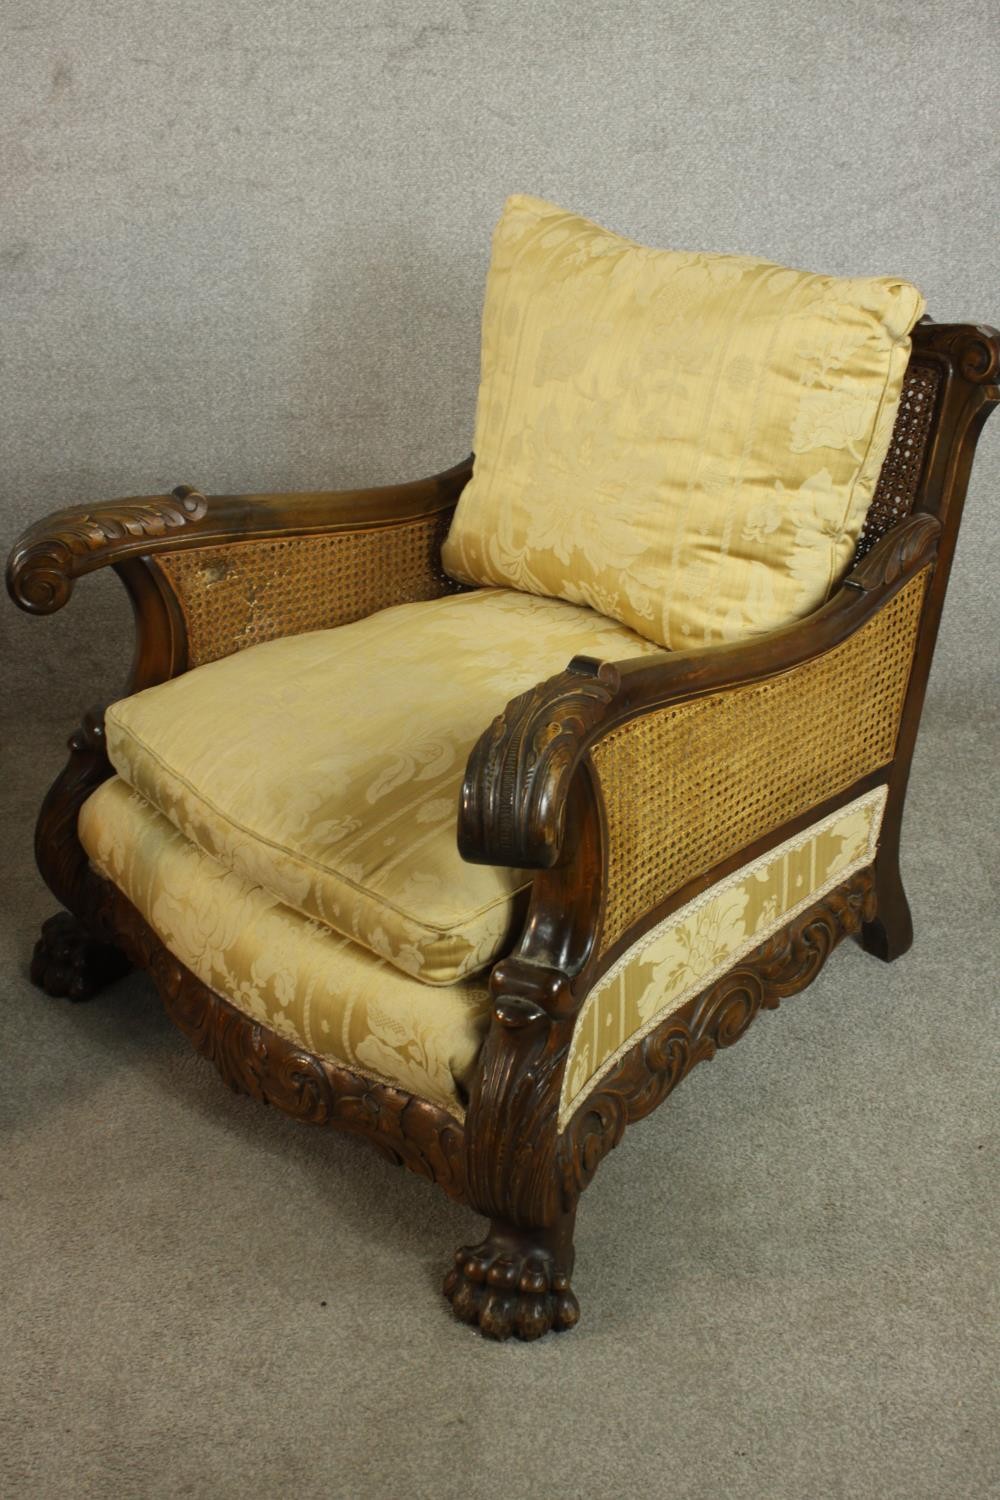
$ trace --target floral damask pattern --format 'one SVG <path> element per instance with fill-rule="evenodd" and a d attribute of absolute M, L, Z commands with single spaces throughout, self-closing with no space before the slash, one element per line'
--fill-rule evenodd
<path fill-rule="evenodd" d="M 792 271 L 748 257 L 649 250 L 536 198 L 510 198 L 495 232 L 484 312 L 474 476 L 463 493 L 442 556 L 452 575 L 470 582 L 504 584 L 589 605 L 670 648 L 735 639 L 775 628 L 816 608 L 849 562 L 887 450 L 910 346 L 909 333 L 925 304 L 915 288 L 895 278 L 842 279 Z"/>
<path fill-rule="evenodd" d="M 566 1068 L 560 1117 L 563 1124 L 622 1052 L 705 988 L 810 904 L 874 859 L 886 796 L 885 786 L 872 790 L 720 882 L 671 915 L 638 941 L 603 975 L 587 997 L 578 1018 Z"/>
<path fill-rule="evenodd" d="M 483 968 L 509 943 L 528 876 L 522 872 L 464 863 L 456 841 L 459 790 L 471 746 L 510 699 L 566 666 L 573 654 L 588 653 L 612 660 L 656 651 L 642 636 L 585 608 L 511 591 L 483 590 L 390 609 L 348 626 L 269 642 L 201 667 L 111 706 L 106 719 L 109 755 L 118 773 L 196 846 L 244 879 L 428 984 L 446 984 Z"/>
<path fill-rule="evenodd" d="M 470 981 L 440 988 L 422 984 L 317 922 L 309 920 L 206 855 L 118 777 L 103 784 L 82 807 L 79 823 L 80 838 L 95 868 L 124 892 L 173 954 L 206 984 L 244 1013 L 315 1054 L 440 1105 L 460 1118 L 489 1020 L 490 1003 L 484 982 Z"/>

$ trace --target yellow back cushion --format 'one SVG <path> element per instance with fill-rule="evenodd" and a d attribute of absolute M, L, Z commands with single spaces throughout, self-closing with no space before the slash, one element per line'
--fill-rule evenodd
<path fill-rule="evenodd" d="M 500 584 L 588 605 L 671 649 L 754 635 L 802 616 L 820 604 L 849 563 L 888 446 L 910 348 L 909 333 L 925 306 L 914 286 L 895 278 L 836 278 L 795 271 L 749 257 L 648 249 L 536 198 L 509 198 L 494 235 L 484 314 L 473 476 L 461 499 L 442 555 L 448 572 L 469 583 Z"/>

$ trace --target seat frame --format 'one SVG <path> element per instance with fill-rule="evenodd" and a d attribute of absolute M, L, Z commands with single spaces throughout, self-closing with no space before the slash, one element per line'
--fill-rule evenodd
<path fill-rule="evenodd" d="M 31 979 L 50 995 L 84 1000 L 134 965 L 150 972 L 169 1015 L 230 1086 L 302 1120 L 364 1134 L 391 1159 L 428 1178 L 491 1221 L 479 1243 L 459 1249 L 444 1288 L 457 1316 L 492 1336 L 530 1338 L 575 1324 L 580 1311 L 570 1285 L 577 1200 L 628 1125 L 653 1110 L 695 1064 L 742 1037 L 757 1014 L 810 984 L 839 940 L 851 934 L 874 956 L 891 962 L 910 947 L 913 927 L 899 869 L 900 830 L 911 759 L 976 443 L 984 421 L 1000 398 L 1000 336 L 993 328 L 922 320 L 915 330 L 908 377 L 920 376 L 925 399 L 900 415 L 852 570 L 827 602 L 801 622 L 741 643 L 610 664 L 578 657 L 560 674 L 513 700 L 478 742 L 468 762 L 458 819 L 458 844 L 466 859 L 535 870 L 524 926 L 514 946 L 491 970 L 492 1018 L 463 1122 L 441 1108 L 311 1054 L 238 1011 L 179 962 L 120 890 L 93 871 L 77 834 L 77 816 L 85 799 L 110 775 L 101 708 L 91 710 L 69 740 L 70 759 L 43 801 L 36 832 L 37 865 L 65 911 L 46 921 L 31 963 Z M 370 491 L 207 497 L 196 489 L 60 511 L 27 530 L 10 555 L 7 586 L 15 602 L 30 613 L 49 614 L 64 606 L 78 577 L 111 564 L 133 601 L 137 645 L 124 693 L 131 694 L 264 638 L 348 622 L 390 605 L 456 591 L 440 564 L 440 548 L 472 458 L 431 479 Z M 633 916 L 611 944 L 599 940 L 609 903 L 608 818 L 592 752 L 606 735 L 669 706 L 770 681 L 854 639 L 920 573 L 927 579 L 893 756 L 874 771 L 776 826 Z M 690 897 L 874 786 L 885 784 L 888 795 L 876 860 L 820 899 L 626 1050 L 560 1126 L 559 1101 L 576 1018 L 595 982 L 631 944 Z M 649 840 L 671 836 L 651 826 Z"/>

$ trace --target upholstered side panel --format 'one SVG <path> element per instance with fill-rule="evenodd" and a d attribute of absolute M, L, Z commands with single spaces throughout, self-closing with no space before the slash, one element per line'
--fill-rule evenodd
<path fill-rule="evenodd" d="M 894 751 L 928 573 L 924 569 L 844 644 L 790 671 L 748 686 L 697 698 L 633 719 L 598 742 L 592 753 L 606 808 L 608 848 L 607 903 L 600 943 L 601 953 L 612 947 L 638 919 L 692 879 L 890 762 Z"/>
<path fill-rule="evenodd" d="M 301 916 L 196 848 L 174 826 L 117 777 L 103 784 L 85 803 L 79 817 L 79 835 L 96 871 L 120 888 L 170 950 L 205 984 L 253 1019 L 317 1055 L 443 1107 L 460 1119 L 489 1019 L 489 999 L 483 982 L 432 988 L 406 976 L 352 942 Z"/>
<path fill-rule="evenodd" d="M 189 666 L 198 666 L 264 641 L 350 623 L 389 606 L 434 598 L 462 587 L 443 572 L 439 557 L 452 512 L 446 511 L 391 525 L 322 534 L 245 541 L 157 555 L 156 561 L 180 602 L 187 633 Z"/>
<path fill-rule="evenodd" d="M 719 882 L 658 924 L 628 949 L 595 984 L 580 1010 L 565 1072 L 560 1109 L 560 1127 L 628 1049 L 803 910 L 874 860 L 887 789 L 880 785 Z"/>

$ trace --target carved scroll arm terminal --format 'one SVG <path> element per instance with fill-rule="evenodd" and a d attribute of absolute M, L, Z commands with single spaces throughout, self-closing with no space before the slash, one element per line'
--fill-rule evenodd
<path fill-rule="evenodd" d="M 368 490 L 208 496 L 186 485 L 166 495 L 132 498 L 61 510 L 28 527 L 14 546 L 7 565 L 7 588 L 15 603 L 31 614 L 53 614 L 68 601 L 76 578 L 107 565 L 119 566 L 137 557 L 240 540 L 389 527 L 452 508 L 471 473 L 471 458 L 453 468 L 428 479 Z"/>

